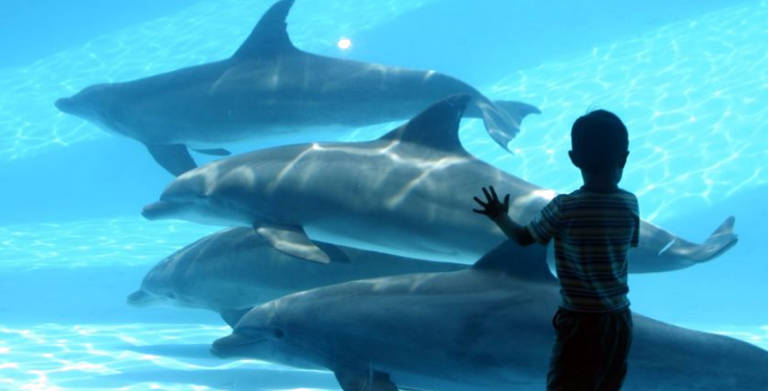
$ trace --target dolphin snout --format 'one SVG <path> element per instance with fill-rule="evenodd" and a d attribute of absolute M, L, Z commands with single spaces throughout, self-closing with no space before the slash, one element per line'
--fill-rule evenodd
<path fill-rule="evenodd" d="M 212 354 L 220 358 L 225 358 L 237 356 L 239 351 L 244 347 L 259 341 L 254 341 L 234 333 L 231 335 L 218 339 L 212 343 L 210 350 Z"/>
<path fill-rule="evenodd" d="M 68 114 L 75 114 L 77 106 L 76 105 L 72 98 L 61 98 L 56 100 L 54 104 L 61 111 Z"/>
<path fill-rule="evenodd" d="M 155 301 L 155 297 L 141 290 L 131 293 L 127 298 L 127 304 L 138 307 L 143 307 L 151 304 Z"/>
<path fill-rule="evenodd" d="M 143 208 L 141 213 L 143 217 L 149 220 L 154 220 L 172 217 L 175 214 L 180 211 L 183 205 L 180 204 L 161 200 L 147 205 Z"/>

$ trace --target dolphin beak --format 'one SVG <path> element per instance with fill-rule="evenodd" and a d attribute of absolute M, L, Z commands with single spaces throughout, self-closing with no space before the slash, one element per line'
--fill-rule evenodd
<path fill-rule="evenodd" d="M 220 358 L 225 358 L 237 356 L 239 351 L 244 347 L 259 342 L 244 337 L 234 333 L 231 335 L 218 339 L 211 344 L 210 352 L 214 355 Z"/>
<path fill-rule="evenodd" d="M 54 104 L 58 110 L 64 113 L 78 116 L 85 113 L 84 112 L 82 105 L 77 103 L 74 98 L 63 98 L 59 99 L 58 98 Z"/>
<path fill-rule="evenodd" d="M 145 206 L 141 212 L 142 216 L 149 220 L 155 220 L 169 217 L 175 213 L 179 212 L 182 207 L 181 204 L 164 201 L 158 201 Z"/>
<path fill-rule="evenodd" d="M 61 111 L 68 114 L 77 114 L 77 106 L 72 98 L 61 98 L 56 100 L 54 104 Z"/>
<path fill-rule="evenodd" d="M 146 292 L 140 290 L 130 294 L 127 298 L 127 303 L 132 306 L 139 307 L 144 307 L 149 305 L 156 301 L 156 298 L 152 295 L 146 293 Z"/>

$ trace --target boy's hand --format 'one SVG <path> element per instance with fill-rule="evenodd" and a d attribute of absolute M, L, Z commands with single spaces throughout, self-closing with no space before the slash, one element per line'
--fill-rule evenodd
<path fill-rule="evenodd" d="M 503 203 L 501 203 L 493 187 L 489 185 L 488 190 L 483 186 L 482 190 L 486 198 L 486 202 L 481 201 L 477 196 L 472 198 L 484 209 L 473 209 L 473 212 L 485 215 L 494 221 L 498 221 L 503 217 L 507 215 L 509 207 L 509 194 L 505 195 Z"/>

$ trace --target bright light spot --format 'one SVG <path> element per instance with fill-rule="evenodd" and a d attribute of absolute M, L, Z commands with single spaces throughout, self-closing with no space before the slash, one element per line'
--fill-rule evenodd
<path fill-rule="evenodd" d="M 345 50 L 349 49 L 351 46 L 351 40 L 348 38 L 340 38 L 337 44 L 340 49 Z"/>
<path fill-rule="evenodd" d="M 549 200 L 553 199 L 556 195 L 556 192 L 553 190 L 535 190 L 530 194 L 534 197 L 539 197 L 544 199 Z"/>

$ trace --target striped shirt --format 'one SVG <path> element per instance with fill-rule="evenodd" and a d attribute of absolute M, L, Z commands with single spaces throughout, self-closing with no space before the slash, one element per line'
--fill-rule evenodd
<path fill-rule="evenodd" d="M 637 199 L 632 193 L 622 190 L 610 193 L 598 193 L 580 189 L 570 194 L 557 195 L 527 227 L 534 239 L 544 245 L 554 238 L 557 275 L 561 283 L 562 308 L 583 312 L 606 312 L 620 310 L 629 307 L 627 277 L 627 254 L 630 247 L 638 247 L 639 219 Z"/>

